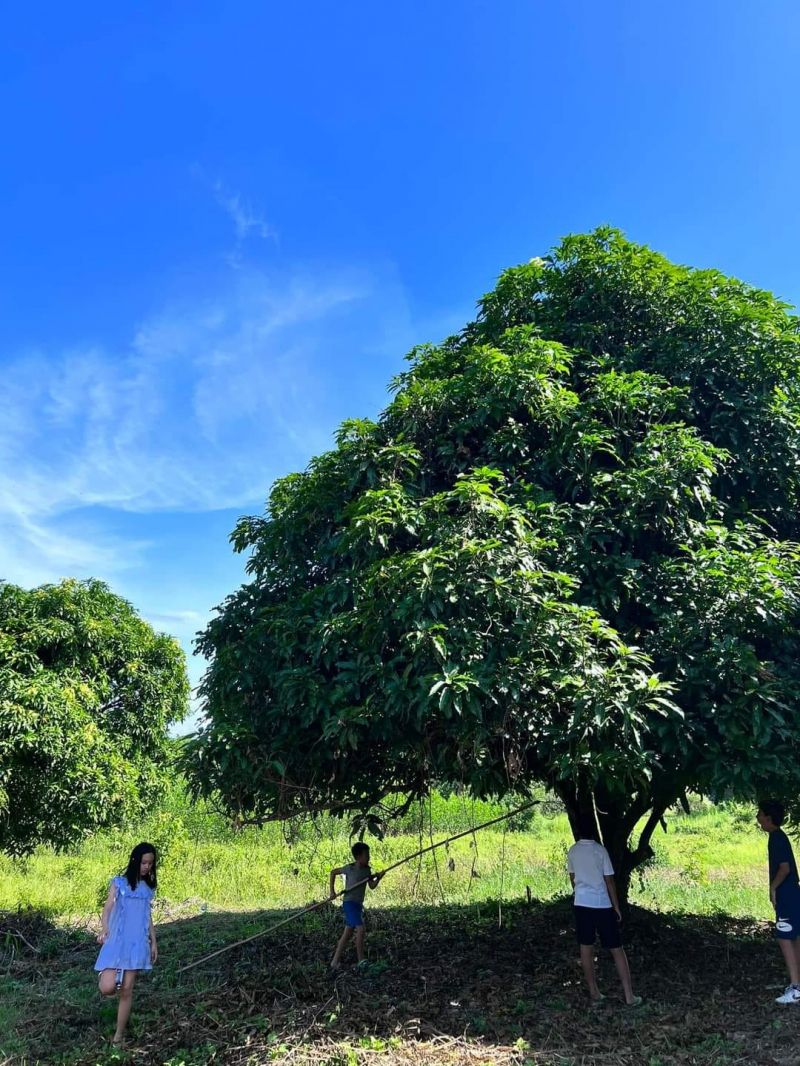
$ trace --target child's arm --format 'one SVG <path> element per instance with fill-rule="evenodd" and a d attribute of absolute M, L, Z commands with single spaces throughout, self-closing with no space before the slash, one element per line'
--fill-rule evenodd
<path fill-rule="evenodd" d="M 383 875 L 379 873 L 371 876 L 368 881 L 368 885 L 371 890 L 373 890 L 377 888 L 381 880 Z"/>
<path fill-rule="evenodd" d="M 615 878 L 613 875 L 604 875 L 604 879 L 613 908 L 621 922 L 622 918 L 616 887 Z"/>
<path fill-rule="evenodd" d="M 151 954 L 151 965 L 156 963 L 158 956 L 158 952 L 155 929 L 151 912 L 149 930 Z"/>
<path fill-rule="evenodd" d="M 336 877 L 343 874 L 344 872 L 343 868 L 335 868 L 330 871 L 329 893 L 329 897 L 332 901 L 336 896 Z"/>
<path fill-rule="evenodd" d="M 97 938 L 97 943 L 104 944 L 109 935 L 109 920 L 116 902 L 117 894 L 117 886 L 112 882 L 109 888 L 108 894 L 101 914 L 101 932 Z"/>
<path fill-rule="evenodd" d="M 569 874 L 571 885 L 574 893 L 575 885 L 575 874 L 571 871 L 569 871 Z"/>
<path fill-rule="evenodd" d="M 770 884 L 770 898 L 773 906 L 776 906 L 776 896 L 777 890 L 789 875 L 791 871 L 789 862 L 780 862 L 776 873 Z"/>

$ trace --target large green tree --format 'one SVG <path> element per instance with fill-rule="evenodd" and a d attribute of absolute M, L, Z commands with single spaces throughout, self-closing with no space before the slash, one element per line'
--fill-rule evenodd
<path fill-rule="evenodd" d="M 800 500 L 800 329 L 787 307 L 769 294 L 713 271 L 684 268 L 605 229 L 564 240 L 549 256 L 509 270 L 480 302 L 476 320 L 441 345 L 419 347 L 394 385 L 394 399 L 377 422 L 353 421 L 341 427 L 336 448 L 273 487 L 266 516 L 242 519 L 232 536 L 236 550 L 249 552 L 249 580 L 223 604 L 199 643 L 211 662 L 203 688 L 208 723 L 194 743 L 195 786 L 246 818 L 281 818 L 306 808 L 362 813 L 392 795 L 421 796 L 435 782 L 458 782 L 476 794 L 518 793 L 541 781 L 561 795 L 573 820 L 581 807 L 595 808 L 625 889 L 631 870 L 649 856 L 652 832 L 688 790 L 752 797 L 762 788 L 792 798 L 800 788 L 800 679 L 798 511 Z"/>
<path fill-rule="evenodd" d="M 22 854 L 42 842 L 64 848 L 90 831 L 136 818 L 149 808 L 164 786 L 168 727 L 185 716 L 189 691 L 183 652 L 172 637 L 156 634 L 128 604 L 98 581 L 70 581 L 29 590 L 0 582 L 0 850 Z"/>

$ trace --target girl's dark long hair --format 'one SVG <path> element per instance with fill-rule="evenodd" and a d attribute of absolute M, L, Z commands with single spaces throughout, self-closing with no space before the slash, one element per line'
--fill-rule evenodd
<path fill-rule="evenodd" d="M 134 847 L 131 853 L 125 874 L 124 874 L 132 890 L 136 889 L 138 883 L 141 879 L 155 891 L 157 885 L 157 875 L 156 871 L 157 861 L 157 855 L 156 848 L 148 842 L 141 842 Z M 144 877 L 139 876 L 142 858 L 147 854 L 153 854 L 154 860 L 150 872 Z"/>

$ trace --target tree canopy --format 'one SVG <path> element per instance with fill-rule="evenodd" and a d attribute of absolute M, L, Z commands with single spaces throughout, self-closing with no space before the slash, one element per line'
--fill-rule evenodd
<path fill-rule="evenodd" d="M 750 797 L 762 789 L 793 798 L 800 787 L 800 637 L 798 633 L 800 460 L 800 331 L 797 318 L 773 295 L 716 272 L 679 266 L 610 229 L 565 239 L 551 254 L 506 271 L 479 304 L 477 318 L 455 337 L 411 351 L 408 368 L 393 384 L 394 398 L 378 420 L 344 423 L 334 449 L 274 485 L 265 516 L 241 519 L 231 538 L 237 551 L 249 552 L 249 580 L 221 606 L 198 643 L 211 662 L 202 689 L 208 721 L 193 746 L 194 786 L 242 816 L 265 820 L 315 808 L 362 814 L 392 795 L 418 797 L 436 782 L 459 783 L 476 795 L 522 792 L 540 781 L 561 795 L 571 816 L 591 803 L 623 877 L 649 854 L 650 836 L 666 811 L 690 790 Z"/>
<path fill-rule="evenodd" d="M 98 581 L 79 582 L 72 580 L 28 590 L 0 582 L 0 850 L 21 854 L 42 843 L 64 848 L 90 831 L 141 816 L 162 789 L 168 727 L 186 716 L 188 693 L 185 658 L 175 639 L 155 633 L 126 602 Z"/>

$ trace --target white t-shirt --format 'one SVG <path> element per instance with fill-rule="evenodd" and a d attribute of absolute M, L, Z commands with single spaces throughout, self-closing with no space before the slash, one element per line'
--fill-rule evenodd
<path fill-rule="evenodd" d="M 613 906 L 604 880 L 604 876 L 612 876 L 614 872 L 608 852 L 601 844 L 593 840 L 581 839 L 570 848 L 567 855 L 569 873 L 573 874 L 575 879 L 574 905 L 592 908 L 608 908 Z"/>

